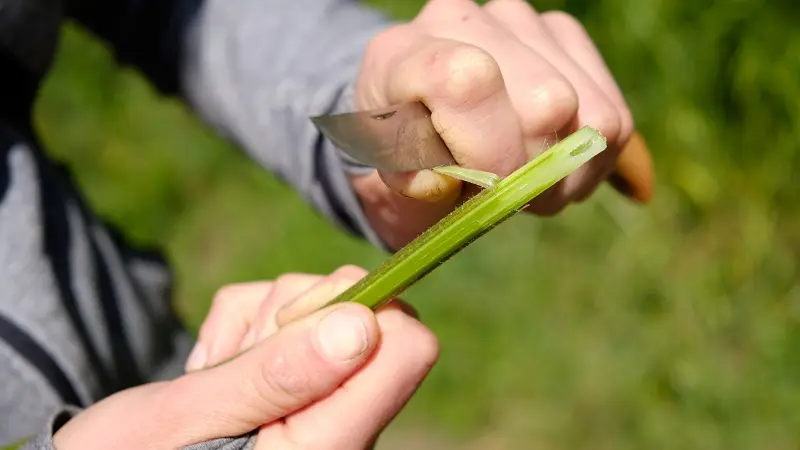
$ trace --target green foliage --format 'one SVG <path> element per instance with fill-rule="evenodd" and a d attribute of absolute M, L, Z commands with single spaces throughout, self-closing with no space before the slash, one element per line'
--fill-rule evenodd
<path fill-rule="evenodd" d="M 465 439 L 489 433 L 514 448 L 593 449 L 687 448 L 718 449 L 790 449 L 800 441 L 800 290 L 797 265 L 800 241 L 799 191 L 791 178 L 800 168 L 800 58 L 799 6 L 791 1 L 668 2 L 663 0 L 537 1 L 538 10 L 562 8 L 580 17 L 602 51 L 634 110 L 637 123 L 655 153 L 659 189 L 652 207 L 635 207 L 604 187 L 592 199 L 549 220 L 518 215 L 435 272 L 406 295 L 441 339 L 441 362 L 399 420 L 399 425 L 427 427 Z M 105 49 L 75 29 L 67 27 L 58 60 L 37 109 L 37 123 L 54 155 L 71 165 L 94 206 L 138 243 L 165 245 L 180 276 L 177 300 L 190 325 L 198 325 L 216 287 L 228 282 L 272 277 L 287 271 L 327 272 L 346 262 L 374 268 L 385 255 L 337 231 L 311 211 L 295 195 L 196 122 L 181 104 L 158 97 L 137 75 L 115 67 Z M 403 19 L 412 17 L 423 1 L 372 0 Z"/>

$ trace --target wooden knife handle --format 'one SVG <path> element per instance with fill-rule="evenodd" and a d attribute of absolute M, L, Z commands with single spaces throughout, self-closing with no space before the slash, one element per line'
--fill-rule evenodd
<path fill-rule="evenodd" d="M 652 157 L 644 139 L 638 132 L 634 131 L 630 138 L 623 148 L 619 157 L 614 171 L 608 181 L 617 191 L 636 202 L 643 204 L 649 203 L 653 195 L 654 187 L 654 174 Z"/>

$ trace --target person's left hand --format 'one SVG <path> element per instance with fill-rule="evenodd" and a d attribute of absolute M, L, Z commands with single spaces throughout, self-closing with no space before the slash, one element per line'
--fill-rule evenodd
<path fill-rule="evenodd" d="M 366 275 L 363 269 L 346 265 L 328 276 L 288 274 L 271 281 L 229 285 L 218 292 L 186 366 L 188 373 L 174 380 L 137 386 L 114 394 L 73 417 L 56 431 L 53 444 L 60 450 L 96 448 L 134 449 L 223 448 L 255 442 L 255 449 L 298 448 L 361 450 L 371 448 L 382 431 L 406 404 L 432 368 L 438 356 L 438 341 L 407 306 L 395 299 L 375 313 L 364 306 L 352 303 L 339 303 L 316 311 L 322 305 Z M 224 438 L 237 438 L 232 443 Z"/>
<path fill-rule="evenodd" d="M 285 448 L 288 442 L 294 448 L 365 449 L 372 447 L 382 431 L 403 408 L 432 368 L 438 356 L 438 342 L 434 334 L 419 321 L 416 311 L 402 300 L 394 299 L 375 313 L 380 333 L 379 342 L 364 366 L 326 397 L 278 420 L 264 425 L 258 433 L 258 449 Z M 301 273 L 284 274 L 273 281 L 229 285 L 219 291 L 199 332 L 197 345 L 187 361 L 186 368 L 189 373 L 219 364 L 252 348 L 282 329 L 302 319 L 360 280 L 368 271 L 356 266 L 343 266 L 327 276 Z"/>

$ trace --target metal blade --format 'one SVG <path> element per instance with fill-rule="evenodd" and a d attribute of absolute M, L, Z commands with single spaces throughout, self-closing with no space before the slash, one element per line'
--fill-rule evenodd
<path fill-rule="evenodd" d="M 449 150 L 436 131 L 431 121 L 431 114 L 427 107 L 420 102 L 411 102 L 376 110 L 319 116 L 311 118 L 316 127 L 342 151 L 358 162 L 383 171 L 392 172 L 406 172 L 456 164 Z"/>

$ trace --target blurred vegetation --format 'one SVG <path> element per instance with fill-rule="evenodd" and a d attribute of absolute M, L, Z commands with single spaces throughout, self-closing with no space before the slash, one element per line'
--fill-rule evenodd
<path fill-rule="evenodd" d="M 652 207 L 634 207 L 604 187 L 589 201 L 549 220 L 518 216 L 432 274 L 407 295 L 440 338 L 443 352 L 439 364 L 397 423 L 465 439 L 489 435 L 510 448 L 569 449 L 699 448 L 706 449 L 795 449 L 800 441 L 800 291 L 797 266 L 800 247 L 800 192 L 792 178 L 800 168 L 800 35 L 798 3 L 787 1 L 688 2 L 658 0 L 536 1 L 538 10 L 565 9 L 583 20 L 616 76 L 656 157 L 658 192 Z M 116 67 L 106 49 L 74 27 L 66 27 L 59 58 L 38 105 L 37 122 L 54 156 L 70 164 L 95 208 L 139 243 L 166 247 L 179 275 L 177 302 L 191 326 L 199 324 L 214 290 L 224 283 L 270 277 L 289 271 L 327 272 L 346 262 L 373 268 L 385 255 L 333 228 L 300 201 L 299 197 L 200 125 L 179 101 L 161 98 L 134 72 Z M 373 0 L 399 19 L 413 17 L 423 0 Z"/>

